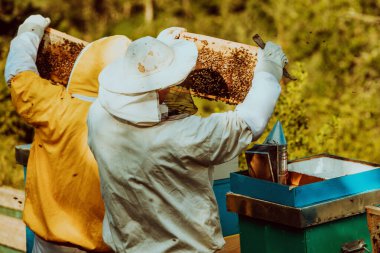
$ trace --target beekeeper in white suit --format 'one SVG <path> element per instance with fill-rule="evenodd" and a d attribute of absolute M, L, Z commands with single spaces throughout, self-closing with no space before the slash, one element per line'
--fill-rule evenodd
<path fill-rule="evenodd" d="M 103 239 L 114 251 L 134 253 L 149 252 L 215 252 L 221 249 L 225 243 L 222 235 L 216 200 L 212 188 L 213 169 L 215 165 L 229 161 L 241 153 L 244 148 L 262 134 L 272 113 L 281 90 L 279 83 L 287 59 L 279 46 L 268 42 L 264 50 L 260 51 L 252 87 L 245 99 L 234 111 L 213 114 L 206 119 L 197 116 L 177 117 L 168 116 L 168 109 L 164 102 L 167 89 L 183 82 L 195 66 L 197 58 L 197 49 L 194 43 L 174 38 L 183 30 L 179 28 L 169 28 L 160 33 L 157 38 L 145 37 L 131 43 L 124 57 L 108 65 L 99 76 L 100 87 L 98 100 L 91 106 L 88 116 L 89 144 L 97 160 L 100 172 L 102 194 L 105 202 L 106 212 L 103 228 Z"/>

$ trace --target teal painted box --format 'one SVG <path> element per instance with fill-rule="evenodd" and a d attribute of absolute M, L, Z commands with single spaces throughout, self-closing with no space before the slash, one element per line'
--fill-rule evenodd
<path fill-rule="evenodd" d="M 247 171 L 231 173 L 231 192 L 276 203 L 294 207 L 302 207 L 325 201 L 376 189 L 380 189 L 380 165 L 372 163 L 354 160 L 327 154 L 322 154 L 292 161 L 288 163 L 288 169 L 290 174 L 294 173 L 308 175 L 320 179 L 318 182 L 297 186 L 283 185 L 264 180 L 249 177 Z"/>
<path fill-rule="evenodd" d="M 214 172 L 213 179 L 214 177 L 213 189 L 217 202 L 223 236 L 227 236 L 237 234 L 239 233 L 238 217 L 236 213 L 228 212 L 226 206 L 226 194 L 231 191 L 230 184 L 230 176 L 229 178 L 231 172 L 235 172 L 239 170 L 238 157 L 232 160 L 223 164 L 218 165 L 214 167 Z"/>
<path fill-rule="evenodd" d="M 241 231 L 240 235 L 241 245 L 241 253 L 253 253 L 257 252 L 262 253 L 335 253 L 344 252 L 342 249 L 346 243 L 352 242 L 358 240 L 363 240 L 366 248 L 368 252 L 372 252 L 370 237 L 367 226 L 365 213 L 338 220 L 321 225 L 302 229 L 294 228 L 266 222 L 261 220 L 253 219 L 243 216 L 239 216 L 239 223 Z M 363 247 L 362 251 L 348 251 L 351 252 L 367 252 Z"/>
<path fill-rule="evenodd" d="M 325 253 L 348 252 L 366 252 L 371 249 L 370 237 L 365 214 L 365 205 L 380 205 L 380 170 L 378 164 L 359 161 L 326 154 L 314 156 L 293 161 L 288 164 L 290 178 L 289 182 L 295 185 L 282 185 L 268 181 L 249 177 L 246 172 L 239 172 L 231 173 L 231 187 L 232 193 L 227 194 L 227 210 L 238 214 L 240 231 L 241 253 L 250 253 L 254 252 L 267 253 Z M 356 251 L 348 251 L 348 247 L 361 248 Z"/>
<path fill-rule="evenodd" d="M 380 202 L 380 189 L 360 194 L 353 195 L 300 208 L 286 206 L 237 194 L 231 193 L 227 194 L 227 209 L 238 214 L 240 231 L 240 243 L 241 253 L 250 253 L 254 252 L 267 253 L 325 253 L 348 252 L 366 252 L 364 248 L 371 251 L 371 241 L 365 213 L 365 206 L 370 205 L 378 205 Z M 352 244 L 356 247 L 362 246 L 362 251 L 341 251 L 348 244 Z"/>
<path fill-rule="evenodd" d="M 213 186 L 214 194 L 215 194 L 218 206 L 223 236 L 227 236 L 237 234 L 239 233 L 238 217 L 237 214 L 236 214 L 232 212 L 228 212 L 226 206 L 226 194 L 231 191 L 230 190 L 230 178 L 227 178 L 223 179 L 215 180 Z"/>

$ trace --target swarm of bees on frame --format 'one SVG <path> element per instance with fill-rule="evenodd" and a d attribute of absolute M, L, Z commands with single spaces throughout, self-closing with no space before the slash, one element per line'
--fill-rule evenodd
<path fill-rule="evenodd" d="M 39 51 L 38 51 L 36 63 L 40 74 L 43 78 L 51 80 L 54 84 L 60 84 L 66 86 L 68 82 L 70 75 L 72 69 L 76 59 L 85 45 L 81 43 L 72 42 L 64 38 L 61 42 L 57 43 L 53 43 L 49 40 L 45 40 L 40 43 Z"/>
<path fill-rule="evenodd" d="M 253 75 L 253 71 L 256 64 L 256 55 L 255 55 L 247 49 L 242 47 L 238 48 L 234 48 L 226 51 L 220 51 L 214 50 L 206 46 L 199 50 L 198 58 L 195 70 L 191 72 L 191 73 L 185 81 L 186 86 L 191 88 L 193 95 L 203 97 L 212 100 L 219 100 L 231 104 L 237 104 L 242 101 L 243 101 L 250 88 Z"/>

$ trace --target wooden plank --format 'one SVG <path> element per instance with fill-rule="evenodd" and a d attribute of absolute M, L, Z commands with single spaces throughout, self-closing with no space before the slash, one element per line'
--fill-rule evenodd
<path fill-rule="evenodd" d="M 9 187 L 0 187 L 0 206 L 5 207 L 11 209 L 22 211 L 24 205 L 25 195 L 24 191 L 16 189 Z"/>
<path fill-rule="evenodd" d="M 52 81 L 52 82 L 66 86 L 68 82 L 72 68 L 78 55 L 88 42 L 78 39 L 74 37 L 51 28 L 47 28 L 44 35 L 39 48 L 36 63 L 38 69 L 41 76 Z"/>
<path fill-rule="evenodd" d="M 259 199 L 249 197 L 242 195 L 227 192 L 226 199 L 227 210 L 237 213 L 241 216 L 246 216 L 251 218 L 296 228 L 305 228 L 310 227 L 364 213 L 366 205 L 374 205 L 380 203 L 380 190 L 374 190 L 376 191 L 365 192 L 361 194 L 352 195 L 342 198 L 329 201 L 320 202 L 316 204 L 300 208 L 296 208 L 278 204 Z"/>
<path fill-rule="evenodd" d="M 2 215 L 0 215 L 0 245 L 1 245 L 14 249 L 25 252 L 26 250 L 26 234 L 25 225 L 22 220 Z"/>
<path fill-rule="evenodd" d="M 220 253 L 240 253 L 240 236 L 241 235 L 238 234 L 234 235 L 228 236 L 224 238 L 226 243 L 223 249 L 217 252 Z"/>
<path fill-rule="evenodd" d="M 0 245 L 0 252 L 3 253 L 22 253 L 26 251 L 23 251 L 12 249 L 8 247 Z"/>
<path fill-rule="evenodd" d="M 194 42 L 197 46 L 198 50 L 198 57 L 195 70 L 190 74 L 185 83 L 191 87 L 194 95 L 231 104 L 236 104 L 242 102 L 249 90 L 253 76 L 253 71 L 256 65 L 258 47 L 198 34 L 185 32 L 178 37 Z"/>
<path fill-rule="evenodd" d="M 374 206 L 366 206 L 366 211 L 367 213 L 380 216 L 380 207 Z"/>
<path fill-rule="evenodd" d="M 380 253 L 380 208 L 375 206 L 366 206 L 367 218 L 368 230 L 369 228 L 371 242 L 372 246 L 372 252 L 375 253 Z"/>
<path fill-rule="evenodd" d="M 244 99 L 250 87 L 254 68 L 256 64 L 256 59 L 258 47 L 246 45 L 240 43 L 223 40 L 203 35 L 184 32 L 179 37 L 196 43 L 199 54 L 195 69 L 184 82 L 186 87 L 190 87 L 193 95 L 212 100 L 216 100 L 231 104 L 237 104 Z M 88 42 L 76 38 L 69 35 L 50 28 L 48 28 L 45 32 L 37 57 L 37 66 L 42 77 L 59 84 L 66 85 L 69 79 L 70 73 L 76 59 L 80 52 Z"/>

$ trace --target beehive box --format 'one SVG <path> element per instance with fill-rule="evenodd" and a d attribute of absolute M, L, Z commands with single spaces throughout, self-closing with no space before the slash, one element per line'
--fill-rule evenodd
<path fill-rule="evenodd" d="M 377 164 L 353 160 L 326 154 L 300 159 L 289 163 L 290 177 L 294 177 L 288 181 L 294 185 L 282 185 L 267 181 L 249 177 L 245 172 L 231 173 L 231 187 L 232 193 L 227 194 L 227 209 L 238 214 L 239 220 L 241 249 L 242 253 L 258 252 L 269 253 L 318 253 L 322 252 L 327 253 L 341 252 L 347 245 L 354 241 L 366 244 L 366 249 L 371 249 L 371 243 L 365 215 L 365 205 L 380 205 L 380 166 Z"/>
<path fill-rule="evenodd" d="M 241 253 L 261 252 L 262 253 L 318 253 L 355 252 L 367 252 L 363 251 L 340 251 L 355 242 L 361 241 L 367 249 L 371 250 L 371 237 L 367 225 L 365 210 L 365 205 L 378 205 L 380 202 L 380 189 L 368 192 L 352 195 L 342 198 L 298 208 L 286 206 L 233 193 L 227 194 L 227 209 L 238 214 L 240 231 Z"/>
<path fill-rule="evenodd" d="M 195 70 L 188 77 L 185 82 L 187 87 L 191 87 L 192 94 L 196 96 L 208 99 L 221 101 L 231 104 L 238 104 L 244 99 L 250 87 L 253 76 L 253 72 L 256 65 L 257 47 L 215 38 L 198 34 L 183 32 L 179 38 L 195 42 L 197 46 L 199 54 Z M 45 31 L 43 39 L 38 52 L 37 61 L 37 66 L 42 77 L 59 84 L 66 85 L 76 58 L 88 42 L 81 40 L 69 35 L 50 28 Z"/>
<path fill-rule="evenodd" d="M 227 211 L 226 200 L 226 194 L 231 191 L 230 186 L 230 176 L 229 176 L 231 172 L 235 172 L 239 170 L 238 157 L 228 162 L 222 164 L 216 165 L 214 169 L 213 186 L 214 193 L 217 201 L 220 219 L 222 230 L 224 236 L 228 236 L 238 234 L 239 231 L 237 214 Z"/>
<path fill-rule="evenodd" d="M 180 35 L 181 39 L 192 41 L 197 45 L 199 55 L 197 61 L 195 70 L 191 73 L 186 81 L 189 82 L 194 94 L 200 96 L 212 99 L 226 102 L 230 104 L 237 104 L 244 99 L 249 90 L 253 76 L 253 71 L 256 65 L 257 59 L 257 52 L 258 48 L 254 46 L 244 44 L 192 33 L 185 32 Z"/>
<path fill-rule="evenodd" d="M 368 205 L 370 206 L 366 206 L 366 210 L 368 227 L 370 234 L 371 241 L 371 245 L 373 249 L 373 252 L 378 253 L 380 252 L 380 207 L 376 206 Z"/>
<path fill-rule="evenodd" d="M 327 154 L 323 154 L 296 160 L 289 163 L 288 169 L 295 178 L 300 174 L 314 178 L 313 183 L 304 184 L 297 187 L 293 185 L 283 185 L 250 177 L 245 171 L 231 174 L 231 190 L 235 193 L 276 203 L 294 207 L 301 207 L 329 200 L 376 189 L 380 189 L 380 165 L 366 162 L 349 159 Z M 293 178 L 289 179 L 294 182 Z"/>
<path fill-rule="evenodd" d="M 78 56 L 83 48 L 89 43 L 69 35 L 53 29 L 49 28 L 46 30 L 42 40 L 40 44 L 37 56 L 36 63 L 39 72 L 42 77 L 51 81 L 57 84 L 60 84 L 66 86 L 68 82 L 72 68 L 73 68 L 75 61 Z"/>

